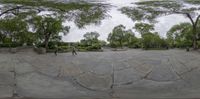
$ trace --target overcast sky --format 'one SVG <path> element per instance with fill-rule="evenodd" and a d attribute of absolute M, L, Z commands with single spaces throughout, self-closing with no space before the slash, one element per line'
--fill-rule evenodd
<path fill-rule="evenodd" d="M 122 24 L 122 25 L 126 26 L 127 29 L 132 29 L 133 25 L 134 27 L 134 22 L 129 18 L 125 15 L 121 13 L 118 9 L 123 7 L 126 6 L 134 6 L 134 5 L 130 3 L 136 2 L 139 0 L 107 0 L 106 2 L 111 4 L 115 6 L 116 7 L 112 7 L 112 9 L 107 13 L 112 17 L 102 20 L 102 24 L 98 25 L 90 25 L 85 27 L 87 28 L 83 29 L 78 29 L 73 22 L 65 22 L 65 25 L 69 25 L 71 26 L 70 33 L 67 35 L 63 37 L 63 41 L 71 42 L 75 42 L 81 40 L 86 32 L 97 31 L 99 34 L 100 32 L 100 39 L 103 40 L 107 40 L 108 35 L 112 30 L 115 26 Z M 159 21 L 155 26 L 156 31 L 163 37 L 167 36 L 166 35 L 166 32 L 174 25 L 183 22 L 189 22 L 189 20 L 182 15 L 174 15 L 176 14 L 172 15 L 161 17 L 157 19 Z M 134 33 L 139 37 L 140 36 L 138 33 Z"/>

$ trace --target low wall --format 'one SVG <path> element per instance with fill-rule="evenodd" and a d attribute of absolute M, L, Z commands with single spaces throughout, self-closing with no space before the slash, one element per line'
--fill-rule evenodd
<path fill-rule="evenodd" d="M 0 48 L 0 53 L 14 53 L 28 51 L 32 51 L 33 49 L 33 47 L 18 47 L 14 48 Z"/>

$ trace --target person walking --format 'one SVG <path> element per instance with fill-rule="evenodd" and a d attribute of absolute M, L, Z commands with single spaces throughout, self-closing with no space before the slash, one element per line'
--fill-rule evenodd
<path fill-rule="evenodd" d="M 73 56 L 77 55 L 76 49 L 73 45 L 72 50 L 72 55 L 75 55 Z"/>
<path fill-rule="evenodd" d="M 58 47 L 56 43 L 55 48 L 55 50 L 54 53 L 56 57 L 58 52 Z"/>
<path fill-rule="evenodd" d="M 190 49 L 187 45 L 186 50 L 187 53 L 188 51 L 189 53 Z"/>

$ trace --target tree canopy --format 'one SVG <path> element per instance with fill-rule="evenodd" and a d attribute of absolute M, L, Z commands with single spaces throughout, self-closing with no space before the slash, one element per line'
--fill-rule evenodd
<path fill-rule="evenodd" d="M 161 16 L 163 16 L 171 14 L 178 14 L 183 13 L 181 14 L 190 13 L 195 13 L 193 12 L 199 9 L 194 7 L 188 8 L 186 7 L 181 3 L 185 1 L 183 1 L 181 2 L 177 0 L 154 0 L 152 1 L 141 1 L 134 3 L 137 6 L 133 7 L 124 7 L 120 9 L 121 11 L 133 20 L 135 21 L 137 20 L 142 21 L 147 20 L 153 22 L 151 21 L 155 21 L 155 19 Z M 186 3 L 190 3 L 195 0 L 185 0 Z"/>
<path fill-rule="evenodd" d="M 195 12 L 200 8 L 196 7 L 186 7 L 183 3 L 195 4 L 199 4 L 200 2 L 196 0 L 155 0 L 151 1 L 142 1 L 134 3 L 135 5 L 135 7 L 124 7 L 120 9 L 120 10 L 134 21 L 149 21 L 150 23 L 154 23 L 156 22 L 156 18 L 161 17 L 159 16 L 164 16 L 172 14 L 180 14 L 184 15 L 190 20 L 192 27 L 192 39 L 193 44 L 192 44 L 194 49 L 197 49 L 198 47 L 199 34 L 197 26 L 199 21 L 200 15 L 197 13 Z M 197 19 L 194 19 L 195 18 Z"/>
<path fill-rule="evenodd" d="M 108 41 L 110 42 L 110 46 L 113 47 L 119 47 L 123 48 L 124 46 L 129 47 L 137 47 L 136 43 L 138 43 L 138 39 L 136 38 L 134 33 L 133 31 L 129 29 L 130 30 L 126 30 L 126 27 L 122 25 L 119 25 L 115 27 L 114 28 L 111 33 L 110 33 L 108 37 Z"/>
<path fill-rule="evenodd" d="M 106 12 L 108 8 L 108 5 L 96 3 L 80 2 L 61 2 L 46 0 L 0 0 L 0 2 L 2 5 L 0 9 L 0 34 L 1 42 L 2 42 L 6 41 L 4 40 L 10 38 L 10 42 L 13 42 L 13 38 L 15 40 L 20 39 L 19 43 L 27 43 L 27 42 L 31 43 L 35 40 L 36 43 L 43 43 L 47 50 L 49 46 L 50 45 L 48 45 L 50 41 L 54 41 L 59 39 L 61 38 L 58 34 L 63 33 L 65 34 L 69 32 L 69 26 L 64 27 L 63 24 L 64 20 L 70 21 L 74 21 L 74 22 L 79 28 L 83 28 L 87 25 L 92 24 L 100 24 L 101 20 L 107 17 L 107 13 Z M 35 31 L 29 31 L 31 27 Z M 51 13 L 49 14 L 45 14 L 46 12 Z"/>
<path fill-rule="evenodd" d="M 81 2 L 70 2 L 66 3 L 53 1 L 45 0 L 1 0 L 0 3 L 4 5 L 3 6 L 0 10 L 3 12 L 0 15 L 2 15 L 2 14 L 11 16 L 22 15 L 30 16 L 31 15 L 40 13 L 44 11 L 49 11 L 54 13 L 52 14 L 55 14 L 61 16 L 60 18 L 64 18 L 65 19 L 74 21 L 78 27 L 82 28 L 83 27 L 86 25 L 91 24 L 91 23 L 98 24 L 100 23 L 102 19 L 106 18 L 107 15 L 106 12 L 108 8 L 108 5 L 95 3 Z M 5 12 L 7 13 L 4 13 Z"/>
<path fill-rule="evenodd" d="M 19 35 L 22 34 L 27 33 L 28 27 L 26 22 L 21 20 L 22 19 L 16 18 L 12 18 L 14 19 L 8 19 L 0 20 L 0 28 L 1 42 L 5 42 L 4 41 L 6 38 L 10 38 L 11 41 L 9 42 L 16 42 L 16 41 L 20 40 L 20 39 Z"/>

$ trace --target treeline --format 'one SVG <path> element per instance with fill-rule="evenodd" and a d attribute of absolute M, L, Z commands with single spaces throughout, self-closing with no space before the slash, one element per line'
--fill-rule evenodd
<path fill-rule="evenodd" d="M 80 51 L 100 51 L 103 46 L 108 46 L 112 48 L 122 48 L 126 47 L 131 48 L 142 48 L 147 50 L 150 49 L 158 49 L 179 48 L 183 48 L 192 47 L 193 42 L 192 25 L 189 23 L 183 23 L 175 25 L 167 32 L 167 38 L 160 37 L 160 36 L 156 31 L 155 33 L 154 25 L 146 23 L 136 23 L 133 28 L 136 32 L 140 33 L 141 37 L 136 37 L 134 32 L 130 29 L 126 29 L 126 27 L 122 25 L 119 25 L 113 28 L 112 32 L 108 36 L 107 41 L 109 42 L 103 41 L 98 39 L 100 35 L 98 32 L 89 32 L 84 35 L 84 38 L 80 42 L 71 44 L 72 46 L 76 46 Z M 55 49 L 55 46 L 58 46 L 60 50 L 65 51 L 70 51 L 69 43 L 62 42 L 62 36 L 58 36 L 62 33 L 67 34 L 70 28 L 71 27 L 64 27 L 62 24 L 62 20 L 56 17 L 48 17 L 36 16 L 28 20 L 17 18 L 19 17 L 0 19 L 0 47 L 16 47 L 25 45 L 29 46 L 33 46 L 41 47 L 45 48 L 50 51 Z M 30 32 L 30 27 L 31 27 L 33 32 Z"/>
<path fill-rule="evenodd" d="M 62 24 L 62 20 L 56 17 L 57 18 L 50 17 L 34 16 L 33 18 L 29 19 L 22 19 L 19 17 L 9 18 L 1 19 L 0 22 L 0 46 L 3 47 L 15 47 L 19 46 L 26 45 L 32 46 L 34 44 L 38 46 L 40 46 L 44 45 L 44 46 L 47 50 L 49 46 L 48 46 L 50 41 L 59 41 L 61 40 L 61 36 L 59 36 L 60 31 L 61 32 L 65 34 L 69 31 L 69 27 L 64 27 Z M 30 30 L 28 29 L 32 29 L 32 33 Z"/>
<path fill-rule="evenodd" d="M 99 34 L 100 33 L 95 32 L 87 33 L 84 35 L 85 39 L 81 40 L 80 45 L 81 43 L 82 47 L 86 47 L 90 46 L 90 48 L 99 49 L 103 46 L 108 46 L 112 48 L 122 48 L 126 47 L 131 48 L 140 48 L 148 50 L 149 49 L 160 49 L 179 48 L 192 48 L 193 46 L 194 41 L 193 38 L 194 38 L 192 26 L 190 23 L 182 23 L 172 26 L 172 28 L 166 33 L 166 37 L 162 37 L 157 33 L 159 32 L 155 32 L 154 25 L 146 23 L 136 23 L 134 27 L 132 28 L 136 30 L 136 32 L 140 33 L 141 37 L 136 37 L 134 32 L 130 29 L 127 30 L 125 26 L 121 25 L 114 27 L 114 28 L 110 34 L 109 34 L 107 39 L 108 43 L 107 44 L 105 43 L 107 42 L 98 40 Z M 197 40 L 197 46 L 199 46 L 200 45 L 200 41 L 198 38 Z M 200 32 L 200 28 L 198 28 L 197 31 Z"/>
<path fill-rule="evenodd" d="M 122 25 L 117 26 L 113 29 L 112 33 L 109 34 L 108 40 L 110 43 L 108 44 L 112 47 L 123 47 L 136 48 L 153 49 L 158 49 L 167 48 L 168 46 L 168 45 L 165 39 L 160 37 L 157 32 L 154 32 L 154 26 L 150 24 L 144 23 L 136 23 L 134 29 L 141 34 L 141 38 L 136 37 L 134 32 L 131 31 L 133 30 L 126 30 L 124 26 Z"/>

